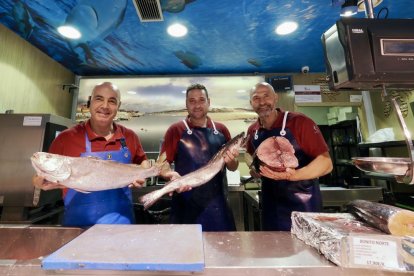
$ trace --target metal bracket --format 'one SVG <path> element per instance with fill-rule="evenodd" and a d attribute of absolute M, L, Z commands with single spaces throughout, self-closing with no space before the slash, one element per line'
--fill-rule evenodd
<path fill-rule="evenodd" d="M 79 88 L 77 85 L 73 84 L 63 84 L 62 86 L 62 90 L 66 90 L 64 89 L 68 88 L 68 92 L 70 93 L 74 90 Z"/>

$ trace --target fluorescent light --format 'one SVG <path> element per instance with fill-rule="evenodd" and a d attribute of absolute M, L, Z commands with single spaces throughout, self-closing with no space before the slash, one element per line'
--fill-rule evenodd
<path fill-rule="evenodd" d="M 290 21 L 289 22 L 285 22 L 281 24 L 276 28 L 275 32 L 279 35 L 285 35 L 289 34 L 293 32 L 297 29 L 298 25 L 296 22 Z"/>
<path fill-rule="evenodd" d="M 133 95 L 137 94 L 137 92 L 133 91 L 127 91 L 127 93 Z"/>
<path fill-rule="evenodd" d="M 177 23 L 170 25 L 167 30 L 168 34 L 174 37 L 182 37 L 186 35 L 188 30 L 187 29 L 184 25 Z"/>
<path fill-rule="evenodd" d="M 357 14 L 358 10 L 358 7 L 356 6 L 345 6 L 347 7 L 343 7 L 341 10 L 340 16 L 345 17 L 349 17 L 355 14 Z"/>
<path fill-rule="evenodd" d="M 70 39 L 79 39 L 81 36 L 81 34 L 79 30 L 74 27 L 66 25 L 64 25 L 57 28 L 58 32 L 63 36 Z"/>

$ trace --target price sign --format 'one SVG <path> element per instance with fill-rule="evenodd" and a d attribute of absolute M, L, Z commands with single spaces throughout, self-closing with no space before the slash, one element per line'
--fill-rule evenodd
<path fill-rule="evenodd" d="M 368 267 L 388 269 L 401 269 L 398 261 L 398 257 L 397 251 L 398 245 L 396 241 L 391 240 L 387 239 L 364 237 L 354 237 L 350 236 L 349 240 L 351 255 L 350 262 L 356 265 Z"/>

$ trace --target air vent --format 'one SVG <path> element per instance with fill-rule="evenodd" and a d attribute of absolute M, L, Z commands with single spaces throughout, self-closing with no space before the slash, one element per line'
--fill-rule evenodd
<path fill-rule="evenodd" d="M 132 0 L 136 9 L 136 10 L 141 22 L 152 22 L 163 21 L 162 8 L 161 10 L 160 0 Z"/>

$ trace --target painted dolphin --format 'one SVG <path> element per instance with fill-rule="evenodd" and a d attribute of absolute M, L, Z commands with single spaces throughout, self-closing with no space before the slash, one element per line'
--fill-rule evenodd
<path fill-rule="evenodd" d="M 93 56 L 92 51 L 89 49 L 100 42 L 117 28 L 123 21 L 127 5 L 127 0 L 119 0 L 115 1 L 111 0 L 80 0 L 78 3 L 68 14 L 64 24 L 75 27 L 81 32 L 82 36 L 78 39 L 69 41 L 70 46 L 74 52 L 78 55 L 79 59 L 86 63 L 91 62 L 96 66 L 96 61 Z"/>
<path fill-rule="evenodd" d="M 28 39 L 29 39 L 33 32 L 34 26 L 35 28 L 35 23 L 28 7 L 23 1 L 15 1 L 15 2 L 12 9 L 11 14 L 15 22 L 15 25 L 18 32 L 23 38 Z"/>
<path fill-rule="evenodd" d="M 178 13 L 184 10 L 185 6 L 190 3 L 195 1 L 197 0 L 161 0 L 160 2 L 162 11 L 164 11 L 172 13 Z"/>
<path fill-rule="evenodd" d="M 187 51 L 175 51 L 174 54 L 177 58 L 181 60 L 181 64 L 182 63 L 189 68 L 193 70 L 199 67 L 202 63 L 200 58 L 195 54 L 191 52 Z"/>
<path fill-rule="evenodd" d="M 249 58 L 247 61 L 247 62 L 256 67 L 260 67 L 262 65 L 261 61 L 258 60 L 253 58 Z"/>

